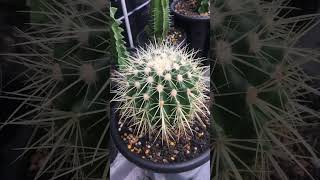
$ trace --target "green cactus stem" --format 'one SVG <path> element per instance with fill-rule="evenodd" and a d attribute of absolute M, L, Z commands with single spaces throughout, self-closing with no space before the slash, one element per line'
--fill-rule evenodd
<path fill-rule="evenodd" d="M 151 31 L 154 37 L 160 42 L 163 40 L 165 40 L 167 35 L 169 31 L 170 25 L 169 5 L 169 0 L 151 0 L 150 11 L 150 12 L 152 19 L 150 27 L 151 27 Z"/>
<path fill-rule="evenodd" d="M 120 26 L 120 22 L 117 22 L 119 21 L 115 19 L 115 14 L 117 10 L 116 8 L 112 7 L 110 9 L 110 15 L 112 19 L 113 23 L 112 24 L 112 29 L 113 35 L 115 47 L 117 54 L 116 60 L 117 58 L 118 60 L 117 64 L 121 69 L 125 64 L 126 66 L 126 60 L 128 57 L 128 52 L 126 48 L 124 38 L 122 34 L 123 30 Z"/>

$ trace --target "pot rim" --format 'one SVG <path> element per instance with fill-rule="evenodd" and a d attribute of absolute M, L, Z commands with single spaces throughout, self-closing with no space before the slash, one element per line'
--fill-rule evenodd
<path fill-rule="evenodd" d="M 162 173 L 177 173 L 189 171 L 201 166 L 203 164 L 209 161 L 210 159 L 210 148 L 195 158 L 183 162 L 169 163 L 166 164 L 162 163 L 156 163 L 149 160 L 143 159 L 128 150 L 126 145 L 121 138 L 118 131 L 117 120 L 117 111 L 115 107 L 119 104 L 117 103 L 111 102 L 111 122 L 110 126 L 111 130 L 111 137 L 113 141 L 119 152 L 131 162 L 142 168 L 151 170 L 155 172 Z"/>
<path fill-rule="evenodd" d="M 177 1 L 173 1 L 170 6 L 170 8 L 174 15 L 180 18 L 185 19 L 189 19 L 191 21 L 210 21 L 210 16 L 188 16 L 178 13 L 175 9 L 175 5 L 179 2 L 184 0 L 175 0 Z"/>

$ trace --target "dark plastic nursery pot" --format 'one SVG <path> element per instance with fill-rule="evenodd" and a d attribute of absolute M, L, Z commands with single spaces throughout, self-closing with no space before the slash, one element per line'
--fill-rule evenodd
<path fill-rule="evenodd" d="M 210 32 L 210 16 L 206 17 L 200 16 L 199 17 L 193 16 L 188 16 L 180 14 L 175 10 L 175 7 L 177 3 L 182 1 L 184 0 L 177 0 L 172 3 L 170 7 L 173 14 L 174 19 L 174 23 L 178 26 L 181 27 L 186 31 L 187 35 L 187 43 L 191 46 L 189 47 L 193 48 L 200 51 L 199 52 L 198 56 L 203 57 L 207 57 L 208 54 L 210 37 L 209 38 Z"/>
<path fill-rule="evenodd" d="M 188 161 L 176 163 L 170 163 L 166 164 L 160 163 L 155 163 L 151 161 L 143 159 L 139 157 L 135 154 L 129 151 L 126 144 L 122 140 L 118 131 L 118 114 L 116 110 L 116 104 L 112 102 L 111 106 L 112 110 L 111 115 L 111 136 L 114 143 L 119 152 L 131 162 L 144 169 L 150 170 L 157 173 L 179 173 L 189 171 L 201 166 L 205 163 L 209 161 L 210 157 L 210 149 L 209 149 L 205 152 L 199 156 L 195 158 Z"/>
<path fill-rule="evenodd" d="M 140 32 L 139 32 L 136 38 L 136 46 L 139 47 L 143 47 L 147 44 L 150 43 L 151 39 L 148 36 L 146 31 L 144 30 Z M 177 45 L 180 46 L 186 45 L 187 41 L 187 36 L 186 32 L 183 32 L 183 40 Z"/>

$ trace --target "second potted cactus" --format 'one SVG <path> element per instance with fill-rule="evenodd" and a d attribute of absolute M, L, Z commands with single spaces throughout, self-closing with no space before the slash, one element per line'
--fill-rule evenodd
<path fill-rule="evenodd" d="M 167 41 L 171 42 L 171 44 L 176 45 L 182 45 L 186 43 L 186 36 L 187 36 L 184 30 L 183 29 L 178 27 L 171 24 L 169 5 L 169 0 L 151 0 L 150 5 L 150 23 L 146 26 L 144 30 L 138 34 L 137 39 L 137 45 L 142 47 L 150 41 L 151 41 L 155 38 L 156 40 L 160 42 L 164 40 Z"/>
<path fill-rule="evenodd" d="M 199 50 L 198 57 L 204 56 L 207 57 L 208 52 L 209 48 L 210 20 L 210 0 L 177 0 L 172 3 L 170 7 L 173 14 L 175 24 L 182 27 L 186 31 L 187 35 L 187 43 L 189 43 L 191 48 Z"/>

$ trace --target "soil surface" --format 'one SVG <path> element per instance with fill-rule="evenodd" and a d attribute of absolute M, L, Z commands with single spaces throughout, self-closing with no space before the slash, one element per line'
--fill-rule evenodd
<path fill-rule="evenodd" d="M 206 126 L 205 128 L 203 125 L 197 124 L 192 127 L 195 131 L 193 132 L 193 136 L 187 137 L 184 136 L 179 138 L 175 137 L 176 141 L 170 141 L 169 144 L 165 142 L 162 143 L 160 139 L 155 140 L 155 136 L 136 136 L 134 132 L 134 126 L 130 127 L 131 124 L 124 122 L 119 121 L 118 124 L 120 128 L 118 130 L 122 139 L 125 143 L 130 151 L 141 157 L 142 159 L 146 159 L 158 163 L 164 163 L 181 162 L 189 160 L 199 156 L 210 148 L 210 135 L 206 127 L 207 127 L 209 127 L 209 121 L 205 122 Z"/>
<path fill-rule="evenodd" d="M 208 17 L 210 12 L 199 14 L 197 10 L 197 0 L 184 0 L 177 2 L 177 3 L 174 8 L 175 8 L 176 12 L 183 15 L 195 17 Z"/>
<path fill-rule="evenodd" d="M 178 28 L 173 27 L 171 28 L 170 29 L 167 36 L 167 40 L 174 45 L 178 45 L 182 43 L 181 42 L 185 39 L 185 35 L 183 31 L 182 30 Z"/>
<path fill-rule="evenodd" d="M 183 29 L 175 27 L 170 27 L 169 31 L 167 35 L 166 40 L 174 46 L 180 45 L 186 38 L 186 35 Z M 140 35 L 138 45 L 143 46 L 149 42 L 151 40 L 152 42 L 153 36 L 148 28 L 148 26 L 143 33 L 143 34 Z"/>

